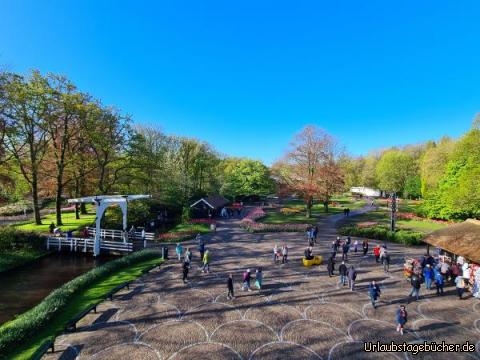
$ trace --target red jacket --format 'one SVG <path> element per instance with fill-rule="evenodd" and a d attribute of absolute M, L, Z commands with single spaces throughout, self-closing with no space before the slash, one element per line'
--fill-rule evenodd
<path fill-rule="evenodd" d="M 375 256 L 379 256 L 380 254 L 380 249 L 379 247 L 375 247 L 373 250 Z"/>

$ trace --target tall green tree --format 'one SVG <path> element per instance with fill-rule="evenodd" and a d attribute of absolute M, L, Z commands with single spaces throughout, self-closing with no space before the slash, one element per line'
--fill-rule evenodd
<path fill-rule="evenodd" d="M 49 85 L 45 78 L 41 76 L 39 72 L 35 71 L 27 78 L 13 74 L 1 74 L 0 118 L 5 127 L 4 146 L 5 151 L 13 160 L 30 187 L 33 203 L 35 223 L 41 225 L 39 194 L 39 177 L 43 160 L 47 152 L 50 140 L 45 124 L 47 120 L 52 114 L 53 110 L 51 106 Z"/>
<path fill-rule="evenodd" d="M 408 178 L 414 175 L 414 167 L 415 165 L 412 157 L 402 151 L 393 149 L 385 152 L 376 165 L 376 175 L 378 180 L 378 184 L 381 189 L 387 191 L 401 193 L 404 189 Z"/>
<path fill-rule="evenodd" d="M 261 161 L 242 158 L 226 158 L 221 165 L 222 171 L 221 177 L 222 181 L 221 193 L 226 197 L 234 199 L 240 196 L 249 196 L 253 195 L 260 196 L 265 196 L 272 193 L 274 190 L 274 183 L 269 170 Z"/>

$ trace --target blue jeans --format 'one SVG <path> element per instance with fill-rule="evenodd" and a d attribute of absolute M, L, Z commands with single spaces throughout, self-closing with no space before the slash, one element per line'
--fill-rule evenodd
<path fill-rule="evenodd" d="M 346 277 L 347 279 L 346 275 L 340 275 L 340 284 L 345 285 L 346 281 Z"/>
<path fill-rule="evenodd" d="M 430 278 L 426 278 L 425 280 L 426 286 L 427 289 L 431 289 L 432 280 Z"/>
<path fill-rule="evenodd" d="M 419 291 L 421 290 L 414 287 L 412 287 L 411 291 L 409 296 L 414 296 L 414 295 L 416 296 L 416 300 L 419 300 Z"/>

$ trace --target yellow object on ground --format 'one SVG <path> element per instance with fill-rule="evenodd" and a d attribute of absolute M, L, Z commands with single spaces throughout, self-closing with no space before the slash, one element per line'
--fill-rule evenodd
<path fill-rule="evenodd" d="M 321 256 L 314 256 L 314 258 L 310 260 L 305 259 L 305 257 L 303 257 L 303 264 L 305 267 L 309 267 L 315 265 L 320 265 L 323 261 L 323 257 Z"/>

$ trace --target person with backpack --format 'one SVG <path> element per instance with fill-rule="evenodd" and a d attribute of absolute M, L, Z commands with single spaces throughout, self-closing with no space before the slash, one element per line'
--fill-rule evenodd
<path fill-rule="evenodd" d="M 227 288 L 228 290 L 227 299 L 233 299 L 235 298 L 234 293 L 233 279 L 233 275 L 231 274 L 229 274 L 229 276 L 227 280 Z"/>
<path fill-rule="evenodd" d="M 398 333 L 399 331 L 401 335 L 403 335 L 404 329 L 405 323 L 406 325 L 408 315 L 404 305 L 400 305 L 400 306 L 396 313 L 397 331 Z"/>
<path fill-rule="evenodd" d="M 329 277 L 332 277 L 334 274 L 334 269 L 335 261 L 333 257 L 329 257 L 327 264 L 327 269 Z"/>
<path fill-rule="evenodd" d="M 342 284 L 342 286 L 345 286 L 346 284 L 347 272 L 347 266 L 346 266 L 344 261 L 343 260 L 340 266 L 339 266 L 340 284 Z"/>
<path fill-rule="evenodd" d="M 371 300 L 372 305 L 375 310 L 376 307 L 376 302 L 381 293 L 380 287 L 378 286 L 374 280 L 369 284 L 368 292 L 369 290 L 369 296 Z"/>
<path fill-rule="evenodd" d="M 423 270 L 423 276 L 425 281 L 426 289 L 431 290 L 432 281 L 434 276 L 433 271 L 430 264 L 426 264 L 425 268 Z"/>
<path fill-rule="evenodd" d="M 250 283 L 251 279 L 250 269 L 247 269 L 243 274 L 243 283 L 242 290 L 244 291 L 246 290 L 251 291 L 250 287 Z"/>
<path fill-rule="evenodd" d="M 422 281 L 420 275 L 414 273 L 412 276 L 410 281 L 411 285 L 411 291 L 409 295 L 410 297 L 415 296 L 417 301 L 419 300 L 419 294 L 421 286 Z"/>
<path fill-rule="evenodd" d="M 349 288 L 352 290 L 350 291 L 354 291 L 355 283 L 357 275 L 357 271 L 355 269 L 353 265 L 349 268 L 348 273 L 348 280 Z"/>
<path fill-rule="evenodd" d="M 455 280 L 456 289 L 459 300 L 462 300 L 462 297 L 466 287 L 465 280 L 462 276 L 457 276 Z"/>
<path fill-rule="evenodd" d="M 207 273 L 209 273 L 210 257 L 210 253 L 208 249 L 207 249 L 204 254 L 203 259 L 203 267 L 202 272 L 205 272 L 205 269 Z"/>
<path fill-rule="evenodd" d="M 441 272 L 440 271 L 436 271 L 434 277 L 436 289 L 436 292 L 437 296 L 443 295 L 444 282 L 444 278 Z"/>

